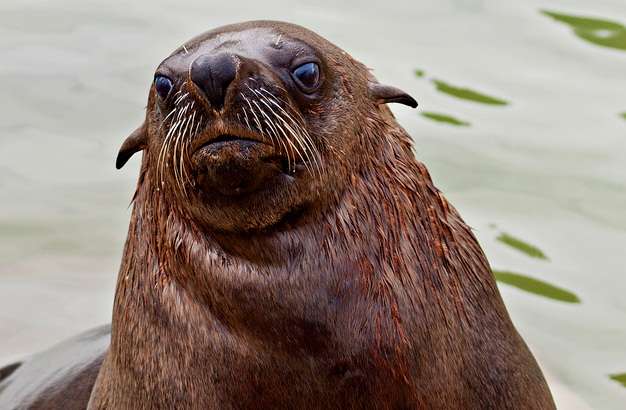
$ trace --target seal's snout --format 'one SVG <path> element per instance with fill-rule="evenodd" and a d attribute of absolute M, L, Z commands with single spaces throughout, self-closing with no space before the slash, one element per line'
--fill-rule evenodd
<path fill-rule="evenodd" d="M 229 85 L 231 84 L 237 73 L 237 65 L 233 55 L 226 53 L 219 53 L 221 54 L 209 55 L 205 54 L 200 56 L 193 61 L 190 68 L 191 79 L 202 91 L 212 107 L 218 109 L 223 107 Z"/>

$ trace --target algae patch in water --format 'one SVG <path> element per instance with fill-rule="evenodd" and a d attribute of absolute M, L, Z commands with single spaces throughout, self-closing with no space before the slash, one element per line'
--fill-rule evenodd
<path fill-rule="evenodd" d="M 626 119 L 626 112 L 624 112 L 620 114 L 620 118 L 621 116 L 625 121 Z"/>
<path fill-rule="evenodd" d="M 580 303 L 579 297 L 575 294 L 569 291 L 551 284 L 531 277 L 516 273 L 507 271 L 500 271 L 494 270 L 493 272 L 495 279 L 499 282 L 504 283 L 530 293 L 566 303 Z"/>
<path fill-rule="evenodd" d="M 415 69 L 414 73 L 416 77 L 421 78 L 425 76 L 425 71 L 420 69 Z"/>
<path fill-rule="evenodd" d="M 552 18 L 557 21 L 569 25 L 573 30 L 575 35 L 581 39 L 596 45 L 622 50 L 626 50 L 626 27 L 620 23 L 610 20 L 570 15 L 541 9 L 541 13 Z"/>
<path fill-rule="evenodd" d="M 431 112 L 422 112 L 421 115 L 431 120 L 456 126 L 469 126 L 470 123 L 456 118 L 452 116 L 444 114 Z"/>
<path fill-rule="evenodd" d="M 535 258 L 548 260 L 547 256 L 541 250 L 535 246 L 528 243 L 520 239 L 506 233 L 501 233 L 496 239 L 501 242 L 524 253 L 529 256 Z"/>
<path fill-rule="evenodd" d="M 615 374 L 609 375 L 609 378 L 619 383 L 624 387 L 626 387 L 626 373 L 622 373 L 618 374 Z"/>
<path fill-rule="evenodd" d="M 508 105 L 507 101 L 481 93 L 473 90 L 452 85 L 440 80 L 432 79 L 433 82 L 437 90 L 443 93 L 462 99 L 484 104 L 493 105 Z"/>

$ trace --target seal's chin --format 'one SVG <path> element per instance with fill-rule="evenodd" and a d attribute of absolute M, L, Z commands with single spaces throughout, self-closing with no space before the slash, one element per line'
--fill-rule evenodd
<path fill-rule="evenodd" d="M 264 189 L 269 185 L 279 183 L 278 178 L 283 178 L 288 172 L 284 158 L 276 152 L 273 146 L 267 143 L 243 137 L 231 135 L 220 135 L 199 147 L 192 156 L 194 175 L 199 188 L 206 192 L 215 192 L 227 196 L 247 194 Z"/>

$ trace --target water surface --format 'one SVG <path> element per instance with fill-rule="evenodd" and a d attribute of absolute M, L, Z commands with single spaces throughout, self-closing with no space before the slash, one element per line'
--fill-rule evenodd
<path fill-rule="evenodd" d="M 248 19 L 269 18 L 302 23 L 333 41 L 372 68 L 380 80 L 405 89 L 421 103 L 417 111 L 401 106 L 393 108 L 400 122 L 414 138 L 416 155 L 427 164 L 435 181 L 474 229 L 495 270 L 517 275 L 499 275 L 501 291 L 514 322 L 548 374 L 561 408 L 622 409 L 626 400 L 626 278 L 623 261 L 626 244 L 626 69 L 624 42 L 626 2 L 611 0 L 538 1 L 480 0 L 405 1 L 388 4 L 358 1 L 170 2 L 155 0 L 90 2 L 75 0 L 42 1 L 4 0 L 0 3 L 0 38 L 2 95 L 0 113 L 0 363 L 18 358 L 85 329 L 110 320 L 114 283 L 129 218 L 129 204 L 138 171 L 138 156 L 121 171 L 113 169 L 116 152 L 123 139 L 142 121 L 148 88 L 156 65 L 183 41 L 210 27 Z M 548 258 L 533 257 L 537 250 Z"/>

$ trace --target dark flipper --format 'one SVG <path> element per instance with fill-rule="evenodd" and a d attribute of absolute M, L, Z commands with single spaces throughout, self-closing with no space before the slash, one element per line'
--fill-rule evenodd
<path fill-rule="evenodd" d="M 16 362 L 18 363 L 13 363 L 4 367 L 0 368 L 0 382 L 1 382 L 9 376 L 23 363 L 19 362 Z"/>
<path fill-rule="evenodd" d="M 0 409 L 46 409 L 50 410 L 61 409 L 70 410 L 86 408 L 92 388 L 110 342 L 110 324 L 89 331 L 61 343 L 46 351 L 37 354 L 25 360 L 21 363 L 16 363 L 0 369 Z"/>

